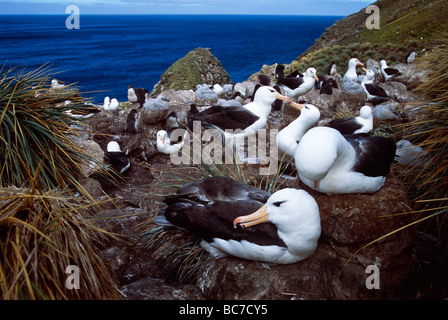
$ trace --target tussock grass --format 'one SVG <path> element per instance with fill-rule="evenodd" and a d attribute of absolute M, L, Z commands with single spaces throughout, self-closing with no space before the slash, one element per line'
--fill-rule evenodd
<path fill-rule="evenodd" d="M 90 163 L 102 167 L 102 159 L 94 159 L 74 141 L 79 136 L 85 132 L 78 129 L 83 123 L 80 119 L 73 116 L 70 112 L 86 112 L 89 106 L 85 104 L 77 89 L 72 85 L 68 85 L 62 89 L 54 89 L 50 88 L 51 72 L 47 65 L 31 71 L 26 68 L 20 68 L 0 69 L 0 186 L 5 187 L 13 185 L 42 190 L 48 190 L 53 188 L 73 186 L 82 192 L 82 187 L 78 182 L 78 178 L 83 175 Z M 65 101 L 71 101 L 70 105 L 66 105 Z"/>
<path fill-rule="evenodd" d="M 426 163 L 422 168 L 406 169 L 401 173 L 408 189 L 410 197 L 414 201 L 416 212 L 425 216 L 430 212 L 433 216 L 437 213 L 439 237 L 446 243 L 446 232 L 448 205 L 448 33 L 441 36 L 443 43 L 419 62 L 419 67 L 429 71 L 429 80 L 421 84 L 413 90 L 420 96 L 422 102 L 415 106 L 420 109 L 420 116 L 414 121 L 405 124 L 401 132 L 403 138 L 424 149 L 428 152 Z"/>
<path fill-rule="evenodd" d="M 0 188 L 0 295 L 2 300 L 33 299 L 121 299 L 120 295 L 114 284 L 106 266 L 96 253 L 93 242 L 103 240 L 106 235 L 87 218 L 91 216 L 93 207 L 80 197 L 76 198 L 65 192 L 58 190 L 52 190 L 41 193 L 35 190 L 23 189 L 15 187 Z M 73 272 L 66 272 L 68 266 L 75 266 L 79 268 L 79 289 L 68 289 L 65 283 L 74 284 L 69 277 Z"/>

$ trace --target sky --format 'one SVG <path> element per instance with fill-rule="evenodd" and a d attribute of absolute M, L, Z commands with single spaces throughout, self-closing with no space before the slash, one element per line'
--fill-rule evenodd
<path fill-rule="evenodd" d="M 0 14 L 66 14 L 66 8 L 70 5 L 77 5 L 81 14 L 256 14 L 279 15 L 321 15 L 344 16 L 357 12 L 376 0 L 152 0 L 148 1 L 138 0 L 27 0 L 0 0 Z"/>

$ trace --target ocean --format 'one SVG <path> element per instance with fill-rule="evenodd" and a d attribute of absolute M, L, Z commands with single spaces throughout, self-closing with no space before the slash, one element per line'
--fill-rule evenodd
<path fill-rule="evenodd" d="M 0 63 L 6 67 L 24 65 L 34 69 L 48 63 L 61 81 L 77 84 L 84 97 L 92 98 L 94 102 L 101 103 L 106 95 L 117 99 L 122 102 L 127 101 L 127 89 L 129 84 L 151 90 L 167 68 L 190 51 L 198 47 L 211 48 L 211 52 L 218 58 L 234 83 L 245 81 L 252 74 L 259 71 L 263 64 L 290 63 L 314 43 L 327 27 L 343 17 L 327 16 L 277 16 L 237 15 L 80 15 L 80 29 L 66 29 L 66 23 L 68 15 L 0 15 Z"/>

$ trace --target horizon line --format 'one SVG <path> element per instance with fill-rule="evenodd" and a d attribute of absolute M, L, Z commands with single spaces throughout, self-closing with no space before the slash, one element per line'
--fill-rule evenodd
<path fill-rule="evenodd" d="M 340 17 L 345 17 L 349 15 L 341 15 L 319 14 L 276 14 L 254 13 L 81 13 L 81 15 L 85 15 L 100 16 L 98 15 L 107 16 L 147 16 L 154 15 L 161 16 L 213 16 L 211 15 L 220 16 L 317 16 Z M 66 16 L 71 15 L 67 13 L 63 14 L 57 13 L 0 13 L 0 16 L 14 16 L 27 15 L 42 16 L 46 15 L 59 16 Z"/>

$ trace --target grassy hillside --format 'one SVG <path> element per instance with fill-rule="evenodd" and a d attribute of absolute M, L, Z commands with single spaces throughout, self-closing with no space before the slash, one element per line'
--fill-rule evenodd
<path fill-rule="evenodd" d="M 366 20 L 370 15 L 363 9 L 357 13 L 348 16 L 329 27 L 315 43 L 291 64 L 291 71 L 299 70 L 303 71 L 310 66 L 314 66 L 320 74 L 324 72 L 331 61 L 336 61 L 340 73 L 345 72 L 348 60 L 352 57 L 356 57 L 364 62 L 369 58 L 377 60 L 386 59 L 390 65 L 399 62 L 403 62 L 406 55 L 411 48 L 420 53 L 423 49 L 428 50 L 439 44 L 440 33 L 448 30 L 448 1 L 444 0 L 380 0 L 372 3 L 380 8 L 380 29 L 367 29 Z"/>

